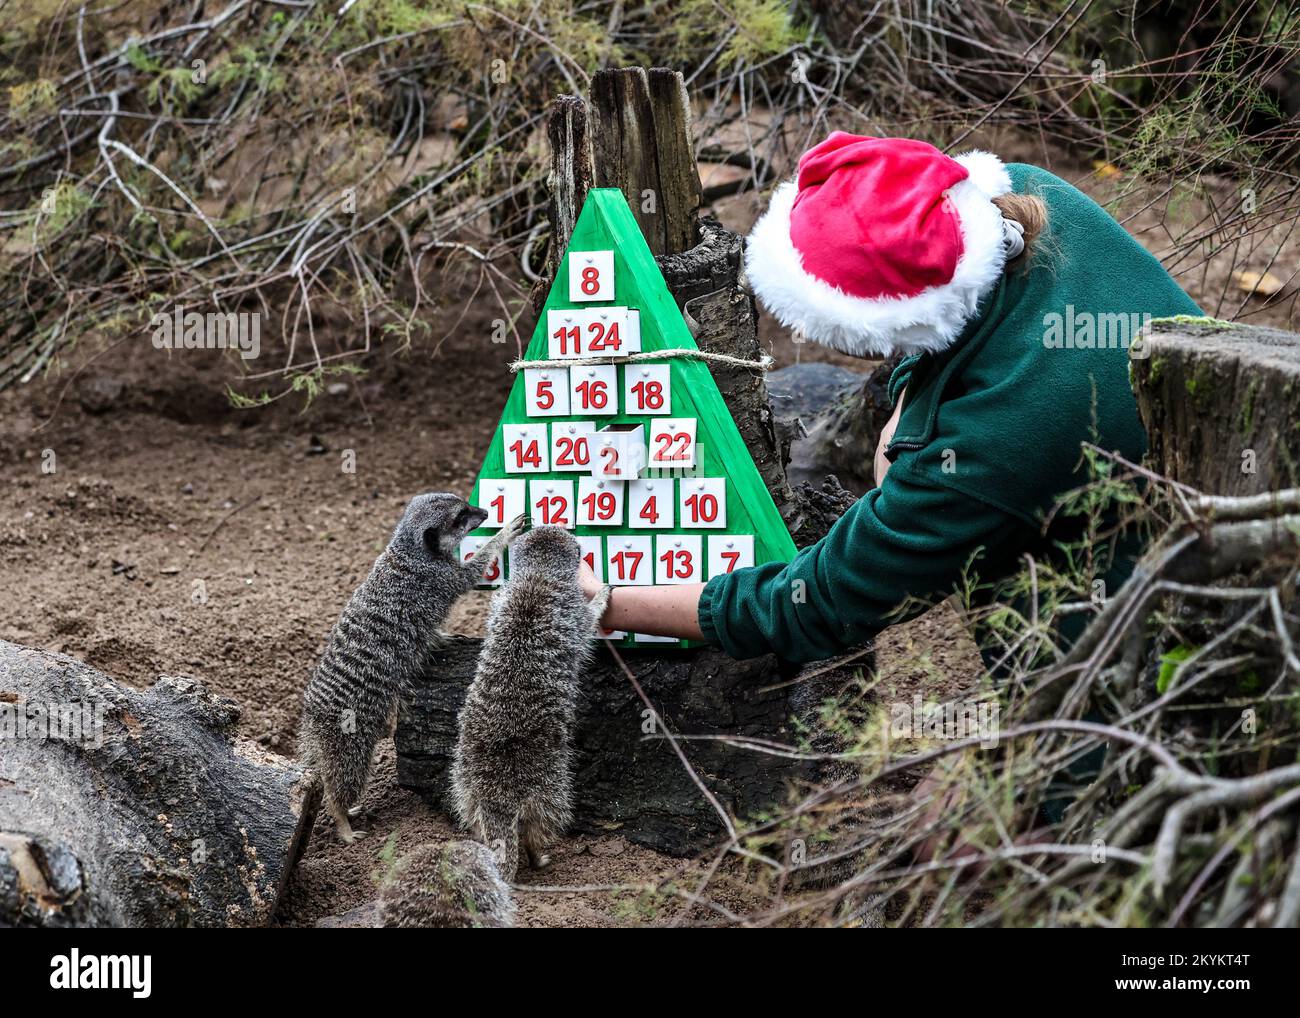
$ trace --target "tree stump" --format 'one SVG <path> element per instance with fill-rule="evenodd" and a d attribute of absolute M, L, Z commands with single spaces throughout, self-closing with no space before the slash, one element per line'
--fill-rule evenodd
<path fill-rule="evenodd" d="M 600 648 L 585 676 L 575 735 L 575 832 L 618 835 L 677 857 L 714 845 L 725 831 L 723 825 L 662 734 L 665 726 L 675 735 L 751 737 L 795 745 L 808 732 L 816 742 L 821 729 L 816 715 L 823 700 L 841 689 L 853 669 L 808 669 L 809 679 L 791 682 L 772 656 L 737 662 L 711 648 L 672 652 L 624 652 L 624 658 L 656 709 L 652 716 L 611 654 Z M 438 652 L 403 710 L 395 737 L 398 783 L 423 794 L 437 808 L 446 810 L 447 778 L 458 734 L 457 717 L 476 666 L 481 640 L 455 636 Z M 730 746 L 723 742 L 682 740 L 679 745 L 701 779 L 736 819 L 751 817 L 785 801 L 790 788 L 822 780 L 825 774 L 819 762 L 785 759 Z"/>
<path fill-rule="evenodd" d="M 1139 412 L 1148 435 L 1150 460 L 1157 472 L 1209 494 L 1238 496 L 1300 486 L 1300 348 L 1300 335 L 1260 326 L 1221 326 L 1174 322 L 1154 324 L 1145 339 L 1141 355 L 1132 360 L 1132 376 Z"/>
<path fill-rule="evenodd" d="M 162 677 L 147 691 L 132 690 L 73 658 L 0 642 L 0 926 L 265 926 L 273 918 L 291 870 L 305 844 L 318 804 L 318 790 L 298 766 L 234 735 L 240 709 L 233 701 L 210 693 L 194 678 Z"/>
<path fill-rule="evenodd" d="M 598 71 L 591 79 L 591 132 L 596 186 L 621 188 L 654 256 L 684 252 L 695 245 L 699 237 L 697 220 L 701 191 L 691 135 L 691 116 L 683 75 L 673 69 L 632 67 Z"/>
<path fill-rule="evenodd" d="M 547 122 L 547 136 L 552 156 L 551 167 L 547 177 L 550 236 L 545 264 L 530 294 L 530 300 L 534 314 L 540 314 L 550 288 L 558 270 L 559 261 L 567 247 L 587 192 L 593 185 L 592 151 L 589 137 L 587 107 L 581 98 L 570 95 L 562 95 L 553 99 Z"/>
<path fill-rule="evenodd" d="M 768 383 L 777 412 L 797 417 L 802 426 L 798 437 L 792 442 L 788 472 L 791 484 L 816 483 L 829 474 L 858 496 L 875 487 L 874 458 L 880 435 L 892 412 L 887 396 L 887 385 L 897 360 L 887 360 L 862 373 L 826 364 L 802 363 L 774 372 Z"/>

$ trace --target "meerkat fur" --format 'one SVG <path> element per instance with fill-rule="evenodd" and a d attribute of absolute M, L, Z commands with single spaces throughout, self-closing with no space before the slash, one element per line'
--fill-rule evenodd
<path fill-rule="evenodd" d="M 381 886 L 379 898 L 379 919 L 382 926 L 390 928 L 508 928 L 514 926 L 515 906 L 509 888 L 501 876 L 491 851 L 479 842 L 461 840 L 440 844 L 428 843 L 417 846 L 401 858 Z"/>
<path fill-rule="evenodd" d="M 522 517 L 497 533 L 467 561 L 460 562 L 459 545 L 467 533 L 481 524 L 488 514 L 451 493 L 425 493 L 410 500 L 387 545 L 333 627 L 323 656 L 313 673 L 306 689 L 300 741 L 302 761 L 320 777 L 325 803 L 345 844 L 366 832 L 352 830 L 348 812 L 364 792 L 376 743 L 391 731 L 398 704 L 440 640 L 440 629 L 455 601 L 479 582 L 488 564 L 524 526 Z"/>
<path fill-rule="evenodd" d="M 608 587 L 589 603 L 577 582 L 580 547 L 575 537 L 562 527 L 546 526 L 529 531 L 510 545 L 511 569 L 507 583 L 493 595 L 486 626 L 487 632 L 473 679 L 459 717 L 459 736 L 452 768 L 452 806 L 463 824 L 492 849 L 504 880 L 513 882 L 518 866 L 521 841 L 531 867 L 543 868 L 549 861 L 542 851 L 568 827 L 572 813 L 572 736 L 581 674 L 588 660 L 609 595 Z"/>

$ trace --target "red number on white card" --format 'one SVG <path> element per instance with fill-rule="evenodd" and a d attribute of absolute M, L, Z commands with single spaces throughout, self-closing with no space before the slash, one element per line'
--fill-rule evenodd
<path fill-rule="evenodd" d="M 682 461 L 690 459 L 691 435 L 684 433 L 679 434 L 659 434 L 654 437 L 661 447 L 657 450 L 654 458 L 656 462 L 669 462 Z M 674 450 L 675 445 L 680 447 Z"/>
<path fill-rule="evenodd" d="M 741 552 L 731 552 L 723 551 L 720 556 L 726 561 L 726 567 L 725 572 L 729 573 L 734 570 L 741 556 Z"/>
<path fill-rule="evenodd" d="M 599 270 L 593 266 L 582 269 L 580 286 L 583 293 L 587 295 L 592 295 L 598 293 L 601 286 L 599 274 Z"/>
<path fill-rule="evenodd" d="M 567 329 L 562 327 L 552 334 L 553 338 L 559 339 L 560 345 L 560 355 L 572 354 L 576 355 L 581 353 L 580 330 L 578 326 L 573 326 Z M 572 351 L 568 348 L 572 342 Z"/>
<path fill-rule="evenodd" d="M 576 390 L 580 397 L 582 409 L 599 410 L 605 408 L 608 403 L 608 390 L 606 381 L 583 381 L 577 385 Z"/>
<path fill-rule="evenodd" d="M 640 512 L 639 517 L 648 521 L 651 525 L 656 524 L 661 515 L 657 509 L 657 496 L 650 496 L 644 503 Z"/>
<path fill-rule="evenodd" d="M 490 502 L 490 506 L 495 512 L 495 520 L 498 522 L 503 522 L 505 517 L 505 496 L 501 495 Z"/>
<path fill-rule="evenodd" d="M 589 449 L 587 439 L 583 437 L 576 438 L 560 437 L 556 439 L 556 466 L 589 466 Z"/>
<path fill-rule="evenodd" d="M 693 572 L 693 557 L 691 551 L 681 550 L 675 551 L 670 549 L 660 556 L 660 561 L 664 563 L 666 568 L 666 576 L 670 579 L 687 579 L 691 577 Z"/>
<path fill-rule="evenodd" d="M 618 580 L 635 581 L 639 567 L 644 554 L 638 551 L 620 551 L 611 557 L 611 564 L 616 566 Z"/>
<path fill-rule="evenodd" d="M 684 504 L 690 511 L 692 522 L 703 522 L 707 523 L 716 522 L 718 515 L 718 500 L 714 494 L 693 494 L 686 498 Z"/>
<path fill-rule="evenodd" d="M 600 450 L 600 457 L 606 461 L 604 465 L 603 474 L 607 476 L 617 476 L 619 473 L 619 453 L 617 448 L 613 446 L 603 446 Z"/>
<path fill-rule="evenodd" d="M 567 499 L 562 496 L 544 496 L 535 503 L 545 525 L 567 526 L 569 522 L 567 518 Z"/>
<path fill-rule="evenodd" d="M 521 469 L 527 465 L 537 468 L 541 466 L 541 460 L 538 440 L 532 440 L 525 446 L 522 440 L 518 440 L 509 447 L 509 451 L 515 454 L 517 468 Z"/>
<path fill-rule="evenodd" d="M 500 563 L 498 559 L 493 559 L 483 574 L 483 579 L 488 582 L 494 582 L 501 577 Z M 468 562 L 472 558 L 474 553 L 471 552 L 464 555 L 464 560 Z"/>
<path fill-rule="evenodd" d="M 586 563 L 591 570 L 595 573 L 596 567 L 594 552 L 589 552 L 582 555 L 582 561 Z"/>
<path fill-rule="evenodd" d="M 538 409 L 543 410 L 550 410 L 555 404 L 555 398 L 552 390 L 553 388 L 552 382 L 548 380 L 538 381 L 536 388 L 536 401 Z"/>
<path fill-rule="evenodd" d="M 607 330 L 602 322 L 590 322 L 587 330 L 592 334 L 589 339 L 588 346 L 588 352 L 598 351 L 617 350 L 621 349 L 621 341 L 618 322 L 611 323 Z"/>
<path fill-rule="evenodd" d="M 640 381 L 631 386 L 631 392 L 637 397 L 637 410 L 658 410 L 663 408 L 664 404 L 663 385 L 658 381 Z"/>
<path fill-rule="evenodd" d="M 589 519 L 609 520 L 613 518 L 617 507 L 617 500 L 613 493 L 607 492 L 589 494 L 583 501 Z"/>

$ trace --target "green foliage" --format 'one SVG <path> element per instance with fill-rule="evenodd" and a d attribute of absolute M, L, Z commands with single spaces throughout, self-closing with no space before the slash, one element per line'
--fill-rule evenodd
<path fill-rule="evenodd" d="M 719 57 L 724 66 L 737 63 L 754 63 L 788 50 L 799 40 L 791 20 L 789 4 L 780 0 L 680 0 L 672 6 L 669 22 L 677 58 L 682 59 L 699 50 L 701 40 L 707 40 L 710 50 L 728 33 L 732 36 Z"/>
<path fill-rule="evenodd" d="M 9 118 L 19 125 L 24 126 L 56 112 L 58 86 L 56 80 L 39 78 L 32 81 L 17 85 L 10 86 L 8 90 Z"/>
<path fill-rule="evenodd" d="M 1157 691 L 1161 694 L 1167 692 L 1180 664 L 1192 656 L 1199 648 L 1179 644 L 1171 648 L 1161 656 L 1156 685 Z"/>
<path fill-rule="evenodd" d="M 274 395 L 265 391 L 252 396 L 238 392 L 228 385 L 226 391 L 228 401 L 235 409 L 251 409 L 265 406 L 291 394 L 299 394 L 303 400 L 301 412 L 305 412 L 324 389 L 328 379 L 332 377 L 348 376 L 357 377 L 365 375 L 366 371 L 362 366 L 354 363 L 323 364 L 313 369 L 288 375 L 288 387 Z"/>
<path fill-rule="evenodd" d="M 28 222 L 37 225 L 38 234 L 42 240 L 49 240 L 59 235 L 92 206 L 92 196 L 77 183 L 65 179 L 45 191 L 37 205 L 27 211 Z"/>
<path fill-rule="evenodd" d="M 371 872 L 370 877 L 372 882 L 377 886 L 383 883 L 392 872 L 396 864 L 396 854 L 398 838 L 398 834 L 394 832 L 387 837 L 383 846 L 379 852 L 376 861 L 378 865 Z"/>

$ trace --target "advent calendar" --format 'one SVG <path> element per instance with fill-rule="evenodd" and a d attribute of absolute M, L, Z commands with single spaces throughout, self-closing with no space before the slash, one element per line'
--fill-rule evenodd
<path fill-rule="evenodd" d="M 620 190 L 606 187 L 588 194 L 469 500 L 489 513 L 484 525 L 466 538 L 461 553 L 467 558 L 498 529 L 522 513 L 535 525 L 553 524 L 573 529 L 588 564 L 602 581 L 617 586 L 697 583 L 746 566 L 794 557 L 795 548 L 705 361 L 673 352 L 698 349 Z M 627 646 L 689 643 L 633 633 L 613 632 L 601 636 Z M 509 552 L 489 566 L 482 585 L 498 586 L 509 577 Z"/>

